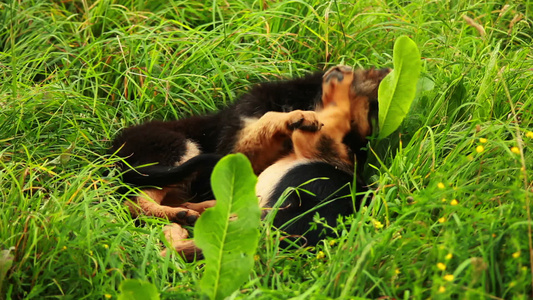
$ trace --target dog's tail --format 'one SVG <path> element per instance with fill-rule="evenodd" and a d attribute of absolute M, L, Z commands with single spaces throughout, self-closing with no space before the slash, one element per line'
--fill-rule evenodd
<path fill-rule="evenodd" d="M 208 172 L 210 173 L 216 164 L 223 156 L 215 154 L 201 154 L 190 159 L 178 166 L 174 167 L 154 165 L 150 166 L 138 167 L 132 170 L 128 170 L 122 174 L 123 181 L 130 184 L 141 186 L 147 186 L 151 185 L 156 186 L 166 186 L 178 183 L 186 179 L 193 174 L 201 172 Z"/>

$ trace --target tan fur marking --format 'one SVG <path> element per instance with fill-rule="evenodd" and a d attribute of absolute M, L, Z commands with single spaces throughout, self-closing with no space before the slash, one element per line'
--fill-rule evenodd
<path fill-rule="evenodd" d="M 202 213 L 208 208 L 212 207 L 216 204 L 216 200 L 207 200 L 209 201 L 198 202 L 200 203 L 187 202 L 182 204 L 181 207 L 193 210 L 201 214 Z"/>
<path fill-rule="evenodd" d="M 307 162 L 308 161 L 303 159 L 299 160 L 296 160 L 295 154 L 293 153 L 281 159 L 276 162 L 274 167 L 269 167 L 264 170 L 258 177 L 258 181 L 256 185 L 256 194 L 260 200 L 259 207 L 266 207 L 267 203 L 270 198 L 273 191 L 284 174 L 290 169 L 300 164 Z"/>
<path fill-rule="evenodd" d="M 192 158 L 201 154 L 201 151 L 197 143 L 194 142 L 190 140 L 186 140 L 186 149 L 185 153 L 181 158 L 179 161 L 174 163 L 175 167 L 180 165 Z"/>
<path fill-rule="evenodd" d="M 194 216 L 199 217 L 199 213 L 193 210 L 181 207 L 173 207 L 161 205 L 161 203 L 165 197 L 169 189 L 169 188 L 160 189 L 145 189 L 141 195 L 137 196 L 131 201 L 125 202 L 133 216 L 142 215 L 164 218 L 185 224 L 186 223 L 185 219 L 189 216 Z M 183 218 L 178 218 L 177 214 L 185 212 L 185 213 Z"/>
<path fill-rule="evenodd" d="M 284 148 L 283 142 L 289 139 L 292 132 L 290 125 L 298 122 L 302 122 L 302 126 L 314 126 L 318 127 L 319 123 L 315 112 L 297 110 L 288 113 L 276 112 L 268 112 L 255 122 L 249 124 L 240 132 L 237 144 L 234 148 L 234 152 L 239 152 L 245 154 L 251 162 L 255 173 L 259 174 L 267 167 L 273 163 L 283 155 Z"/>
<path fill-rule="evenodd" d="M 243 123 L 243 128 L 249 127 L 250 126 L 255 123 L 260 119 L 258 118 L 254 118 L 244 117 L 240 119 Z"/>
<path fill-rule="evenodd" d="M 201 250 L 196 247 L 193 240 L 186 240 L 189 236 L 189 232 L 178 224 L 174 223 L 166 226 L 163 231 L 166 239 L 173 249 L 187 261 L 193 261 L 197 256 L 201 254 Z M 167 255 L 167 249 L 163 249 L 159 254 L 163 257 Z"/>
<path fill-rule="evenodd" d="M 369 106 L 369 102 L 367 97 L 361 96 L 357 96 L 355 100 L 354 100 L 352 104 L 354 108 L 352 110 L 353 114 L 352 115 L 352 120 L 356 121 L 357 130 L 361 137 L 367 137 L 372 134 L 369 119 L 368 121 Z"/>
<path fill-rule="evenodd" d="M 297 158 L 307 158 L 309 159 L 318 157 L 317 148 L 317 144 L 323 134 L 334 140 L 332 144 L 340 155 L 339 159 L 350 163 L 351 160 L 346 149 L 342 144 L 342 140 L 346 134 L 350 131 L 351 107 L 351 98 L 353 98 L 350 87 L 353 80 L 353 72 L 345 72 L 343 81 L 338 82 L 332 78 L 329 82 L 323 84 L 323 98 L 324 108 L 317 113 L 318 118 L 324 125 L 322 129 L 316 133 L 306 132 L 298 130 L 293 133 L 292 138 L 294 150 Z"/>

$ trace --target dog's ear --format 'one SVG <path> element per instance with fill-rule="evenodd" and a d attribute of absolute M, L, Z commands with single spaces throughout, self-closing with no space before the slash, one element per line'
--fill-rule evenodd
<path fill-rule="evenodd" d="M 354 79 L 352 84 L 353 94 L 361 96 L 365 96 L 372 100 L 377 98 L 379 84 L 383 79 L 387 75 L 393 70 L 389 68 L 379 69 L 380 70 L 372 69 L 365 70 L 361 69 L 354 71 Z"/>

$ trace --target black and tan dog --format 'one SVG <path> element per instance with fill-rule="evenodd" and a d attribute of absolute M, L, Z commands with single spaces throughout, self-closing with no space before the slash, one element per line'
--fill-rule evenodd
<path fill-rule="evenodd" d="M 274 225 L 278 228 L 285 225 L 284 230 L 294 236 L 304 236 L 307 243 L 313 245 L 317 243 L 324 228 L 310 230 L 309 224 L 317 211 L 329 226 L 335 226 L 337 217 L 352 214 L 359 205 L 360 196 L 354 200 L 351 196 L 351 190 L 354 177 L 354 157 L 352 152 L 343 141 L 345 137 L 352 129 L 353 121 L 359 119 L 358 108 L 369 102 L 368 95 L 372 95 L 377 85 L 360 84 L 358 76 L 360 71 L 355 72 L 349 67 L 334 67 L 323 76 L 322 107 L 315 112 L 311 111 L 306 112 L 304 123 L 309 124 L 304 128 L 296 128 L 287 133 L 293 145 L 292 150 L 262 171 L 259 175 L 256 192 L 260 199 L 260 206 L 264 208 L 272 208 L 286 189 L 298 187 L 306 191 L 286 195 L 280 207 L 275 212 Z M 255 146 L 244 148 L 262 156 L 264 151 L 259 142 L 277 132 L 284 131 L 287 126 L 282 122 L 292 113 L 274 113 L 267 113 L 248 129 L 247 135 L 238 141 Z M 188 232 L 176 224 L 166 229 L 167 238 L 176 250 L 189 260 L 201 254 L 192 240 L 185 240 L 188 236 Z M 357 190 L 365 189 L 362 185 L 358 185 Z M 323 205 L 328 198 L 332 203 Z M 323 178 L 314 181 L 318 177 Z"/>
<path fill-rule="evenodd" d="M 211 199 L 209 178 L 212 168 L 223 153 L 242 152 L 249 157 L 256 173 L 261 174 L 258 186 L 262 206 L 270 208 L 287 187 L 296 187 L 308 181 L 312 181 L 303 187 L 312 193 L 290 194 L 277 213 L 274 224 L 279 227 L 303 212 L 319 207 L 318 212 L 325 217 L 328 224 L 334 224 L 337 216 L 353 212 L 354 205 L 350 197 L 323 208 L 317 205 L 326 198 L 333 199 L 350 194 L 348 184 L 353 182 L 353 164 L 356 156 L 360 167 L 366 157 L 366 152 L 360 148 L 366 146 L 366 137 L 371 134 L 373 121 L 377 116 L 377 86 L 389 70 L 356 70 L 338 67 L 329 71 L 322 83 L 322 74 L 316 74 L 303 78 L 283 82 L 267 83 L 255 87 L 232 106 L 217 114 L 197 117 L 171 122 L 152 122 L 126 129 L 114 142 L 114 150 L 139 171 L 125 172 L 124 180 L 133 184 L 163 186 L 163 189 L 145 189 L 145 194 L 138 196 L 129 205 L 132 213 L 165 217 L 182 224 L 194 222 L 196 218 L 205 208 L 213 205 L 213 201 L 196 202 Z M 192 242 L 181 241 L 188 233 L 176 224 L 167 233 L 167 237 L 175 241 L 175 247 L 182 249 L 194 249 Z M 285 229 L 297 235 L 307 231 L 313 214 L 307 214 L 296 222 Z M 344 107 L 342 118 L 337 110 L 332 110 L 330 106 L 336 106 L 339 93 L 348 90 L 346 86 L 350 86 L 349 107 Z M 319 231 L 305 235 L 311 244 L 317 243 Z M 364 187 L 361 177 L 357 176 L 358 190 Z M 319 115 L 329 125 L 321 129 Z M 141 167 L 137 166 L 158 161 L 157 166 Z M 337 111 L 337 116 L 327 117 L 329 111 Z M 320 180 L 311 180 L 317 177 L 328 177 L 328 181 Z M 344 88 L 336 88 L 336 83 L 342 83 Z M 297 109 L 312 109 L 305 112 Z"/>
<path fill-rule="evenodd" d="M 112 152 L 124 158 L 125 163 L 120 166 L 126 172 L 122 175 L 124 182 L 141 186 L 156 186 L 164 188 L 146 188 L 128 204 L 132 213 L 166 218 L 180 224 L 192 224 L 205 208 L 213 205 L 212 201 L 202 202 L 213 199 L 209 183 L 209 178 L 213 167 L 222 155 L 234 152 L 243 152 L 251 161 L 257 175 L 280 158 L 292 151 L 290 136 L 295 129 L 312 132 L 317 130 L 318 125 L 313 112 L 322 109 L 322 73 L 316 73 L 306 77 L 287 81 L 263 83 L 255 86 L 232 105 L 214 114 L 192 117 L 176 121 L 154 121 L 124 129 L 113 142 Z M 358 165 L 362 166 L 366 158 L 366 151 L 361 149 L 367 145 L 366 137 L 371 134 L 373 121 L 377 118 L 377 85 L 390 70 L 375 70 L 355 70 L 353 85 L 366 100 L 358 102 L 351 108 L 350 129 L 343 137 L 342 143 L 346 145 L 350 156 L 357 157 Z M 126 166 L 132 166 L 135 170 L 131 170 Z M 142 166 L 156 163 L 156 165 Z"/>

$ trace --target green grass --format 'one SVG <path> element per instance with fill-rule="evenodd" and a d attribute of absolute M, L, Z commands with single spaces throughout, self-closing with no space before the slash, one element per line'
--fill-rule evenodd
<path fill-rule="evenodd" d="M 114 159 L 105 155 L 110 141 L 121 128 L 152 119 L 174 119 L 209 112 L 232 102 L 254 82 L 301 75 L 340 63 L 360 67 L 390 67 L 394 38 L 408 34 L 418 45 L 424 61 L 423 77 L 427 78 L 426 91 L 420 92 L 399 133 L 383 141 L 373 141 L 371 150 L 377 153 L 367 171 L 374 188 L 366 207 L 338 229 L 338 237 L 320 244 L 316 250 L 278 251 L 275 233 L 265 226 L 251 280 L 232 296 L 239 299 L 344 299 L 360 297 L 390 299 L 527 299 L 532 296 L 532 229 L 531 214 L 533 158 L 533 138 L 525 136 L 533 130 L 533 1 L 476 1 L 200 1 L 76 1 L 13 1 L 0 2 L 0 263 L 13 262 L 0 286 L 0 299 L 89 299 L 116 298 L 119 284 L 128 277 L 153 282 L 166 299 L 199 298 L 197 284 L 202 272 L 202 263 L 186 264 L 179 257 L 160 258 L 163 220 L 145 219 L 146 226 L 137 227 L 121 205 L 123 200 L 115 190 L 121 185 L 113 166 Z M 484 28 L 484 36 L 462 18 L 468 15 Z"/>

